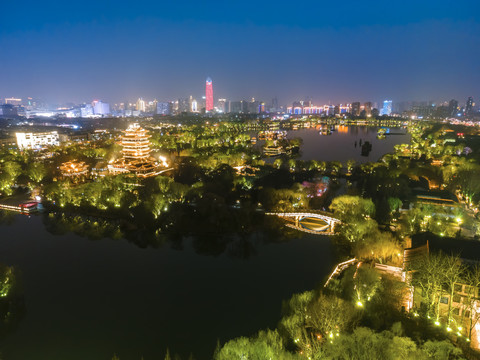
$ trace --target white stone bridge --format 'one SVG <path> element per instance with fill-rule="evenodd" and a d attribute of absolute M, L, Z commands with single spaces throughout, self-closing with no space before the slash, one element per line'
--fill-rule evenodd
<path fill-rule="evenodd" d="M 340 220 L 327 215 L 317 213 L 301 212 L 286 212 L 280 213 L 266 213 L 266 215 L 274 215 L 287 220 L 293 220 L 293 224 L 287 224 L 286 226 L 305 232 L 318 235 L 334 235 L 334 228 L 337 223 L 340 223 Z M 312 224 L 316 218 L 324 222 L 326 224 Z M 310 227 L 309 225 L 315 225 Z"/>

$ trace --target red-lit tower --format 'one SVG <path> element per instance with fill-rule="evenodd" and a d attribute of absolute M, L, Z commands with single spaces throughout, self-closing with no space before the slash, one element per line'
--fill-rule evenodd
<path fill-rule="evenodd" d="M 213 111 L 214 106 L 213 105 L 213 89 L 212 80 L 209 76 L 206 81 L 206 111 L 208 112 Z"/>

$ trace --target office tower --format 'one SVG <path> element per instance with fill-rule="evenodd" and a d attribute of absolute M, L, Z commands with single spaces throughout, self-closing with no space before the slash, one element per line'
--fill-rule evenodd
<path fill-rule="evenodd" d="M 81 113 L 81 117 L 85 118 L 86 117 L 92 116 L 94 114 L 94 110 L 92 105 L 90 104 L 86 104 L 80 108 Z"/>
<path fill-rule="evenodd" d="M 392 111 L 392 101 L 390 100 L 385 100 L 383 103 L 383 107 L 381 113 L 381 115 L 391 115 Z"/>
<path fill-rule="evenodd" d="M 473 97 L 469 97 L 467 100 L 465 108 L 465 115 L 471 115 L 473 113 L 473 109 L 475 105 L 474 100 L 473 102 Z"/>
<path fill-rule="evenodd" d="M 240 113 L 244 112 L 243 105 L 244 102 L 242 101 L 232 101 L 230 104 L 230 112 L 233 113 Z"/>
<path fill-rule="evenodd" d="M 364 110 L 367 117 L 370 117 L 371 116 L 372 108 L 372 102 L 366 102 L 364 105 Z"/>
<path fill-rule="evenodd" d="M 93 113 L 96 115 L 105 115 L 110 114 L 110 107 L 108 103 L 103 103 L 105 102 L 95 100 L 93 103 L 94 104 L 93 109 Z"/>
<path fill-rule="evenodd" d="M 157 115 L 171 115 L 172 113 L 172 103 L 168 102 L 158 102 L 157 105 L 157 109 L 156 111 Z"/>
<path fill-rule="evenodd" d="M 227 113 L 228 112 L 227 105 L 227 100 L 225 99 L 218 99 L 218 108 L 219 112 L 223 113 Z"/>
<path fill-rule="evenodd" d="M 0 118 L 4 118 L 15 117 L 18 115 L 18 108 L 10 104 L 3 104 L 1 105 L 0 106 Z"/>
<path fill-rule="evenodd" d="M 351 105 L 351 114 L 354 116 L 359 116 L 360 114 L 360 102 L 353 102 Z"/>
<path fill-rule="evenodd" d="M 265 103 L 263 102 L 261 102 L 259 106 L 259 110 L 258 108 L 259 111 L 258 111 L 260 114 L 265 113 Z"/>
<path fill-rule="evenodd" d="M 260 111 L 261 102 L 256 100 L 253 98 L 252 97 L 252 101 L 248 103 L 248 109 L 249 110 L 245 111 L 251 114 L 258 114 Z"/>
<path fill-rule="evenodd" d="M 189 98 L 178 99 L 178 113 L 187 113 L 191 112 L 191 97 Z"/>
<path fill-rule="evenodd" d="M 272 99 L 272 104 L 271 111 L 275 112 L 278 111 L 279 107 L 278 105 L 278 101 L 277 97 L 276 97 Z"/>
<path fill-rule="evenodd" d="M 451 99 L 448 105 L 448 115 L 451 116 L 456 116 L 458 113 L 458 101 L 454 99 Z"/>
<path fill-rule="evenodd" d="M 145 112 L 146 110 L 146 105 L 144 100 L 142 99 L 144 98 L 139 98 L 137 101 L 136 106 L 136 110 L 141 112 Z"/>
<path fill-rule="evenodd" d="M 207 113 L 208 112 L 213 111 L 214 107 L 213 98 L 213 87 L 212 80 L 209 76 L 206 81 L 206 105 L 205 109 Z"/>

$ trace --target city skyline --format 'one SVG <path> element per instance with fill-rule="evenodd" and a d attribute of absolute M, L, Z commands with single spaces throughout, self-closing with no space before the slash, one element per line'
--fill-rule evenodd
<path fill-rule="evenodd" d="M 201 6 L 192 2 L 181 6 L 173 4 L 158 4 L 143 1 L 132 9 L 123 2 L 114 5 L 82 3 L 80 7 L 61 4 L 57 1 L 41 4 L 27 1 L 20 15 L 15 4 L 8 3 L 3 6 L 7 16 L 0 32 L 0 44 L 6 55 L 2 60 L 3 67 L 7 69 L 0 84 L 0 96 L 41 96 L 51 103 L 78 102 L 99 98 L 111 103 L 140 97 L 167 100 L 203 93 L 202 83 L 208 75 L 215 81 L 215 94 L 228 99 L 271 98 L 275 96 L 285 103 L 309 97 L 316 103 L 336 103 L 356 101 L 382 101 L 387 98 L 402 101 L 418 99 L 462 99 L 471 96 L 478 99 L 480 79 L 477 60 L 480 54 L 480 26 L 478 18 L 479 3 L 466 0 L 454 3 L 445 0 L 431 3 L 401 2 L 383 4 L 379 0 L 365 3 L 347 2 L 343 5 L 307 3 L 300 8 L 257 4 L 240 8 L 219 2 L 210 2 Z"/>

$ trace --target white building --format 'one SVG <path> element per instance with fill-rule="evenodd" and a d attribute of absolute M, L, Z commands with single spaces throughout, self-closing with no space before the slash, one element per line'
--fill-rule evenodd
<path fill-rule="evenodd" d="M 105 103 L 101 101 L 95 101 L 94 104 L 94 114 L 97 115 L 101 115 L 101 116 L 110 114 L 110 107 L 108 103 Z"/>
<path fill-rule="evenodd" d="M 80 109 L 81 111 L 81 117 L 83 117 L 84 118 L 93 116 L 93 106 L 90 104 L 86 104 Z"/>
<path fill-rule="evenodd" d="M 57 131 L 51 131 L 53 132 L 35 133 L 16 133 L 17 145 L 20 150 L 27 149 L 38 150 L 43 149 L 49 146 L 56 146 L 60 145 L 59 135 Z"/>
<path fill-rule="evenodd" d="M 381 115 L 391 115 L 392 111 L 392 101 L 390 100 L 385 100 L 383 103 L 383 107 L 381 111 Z"/>

